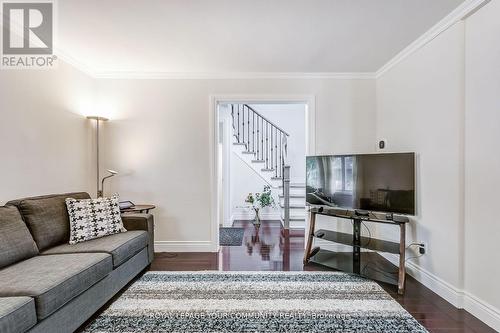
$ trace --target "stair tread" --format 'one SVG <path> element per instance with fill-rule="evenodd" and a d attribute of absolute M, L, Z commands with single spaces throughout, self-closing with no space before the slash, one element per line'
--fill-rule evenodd
<path fill-rule="evenodd" d="M 263 160 L 253 160 L 250 162 L 255 163 L 265 163 L 265 161 Z"/>
<path fill-rule="evenodd" d="M 239 143 L 235 142 L 237 143 L 233 143 L 233 145 L 240 145 L 245 146 L 248 144 L 244 143 Z"/>
<path fill-rule="evenodd" d="M 290 198 L 304 198 L 307 196 L 303 195 L 290 195 Z M 284 198 L 284 195 L 283 194 L 279 194 L 279 198 Z"/>
<path fill-rule="evenodd" d="M 257 154 L 255 152 L 247 151 L 243 151 L 242 154 Z"/>

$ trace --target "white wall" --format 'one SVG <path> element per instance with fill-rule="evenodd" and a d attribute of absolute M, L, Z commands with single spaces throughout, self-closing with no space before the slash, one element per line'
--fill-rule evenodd
<path fill-rule="evenodd" d="M 254 211 L 242 207 L 250 205 L 244 201 L 249 193 L 262 193 L 264 186 L 269 185 L 256 172 L 247 165 L 245 161 L 241 160 L 238 155 L 233 153 L 230 160 L 230 187 L 231 197 L 230 201 L 231 207 L 231 220 L 254 219 Z M 277 195 L 273 195 L 275 198 L 276 208 L 269 207 L 261 211 L 259 216 L 264 219 L 279 219 L 280 213 L 278 206 L 279 203 Z M 278 192 L 275 188 L 272 193 L 276 194 Z"/>
<path fill-rule="evenodd" d="M 498 284 L 500 273 L 498 246 L 500 235 L 500 225 L 494 213 L 498 206 L 500 196 L 498 190 L 500 186 L 500 31 L 500 1 L 492 1 L 466 20 L 466 94 L 465 135 L 465 275 L 465 290 L 474 297 L 485 302 L 488 308 L 496 308 L 496 329 L 500 331 L 500 292 Z M 494 318 L 485 318 L 492 326 Z M 471 312 L 475 313 L 479 309 L 473 308 Z"/>
<path fill-rule="evenodd" d="M 88 111 L 93 99 L 93 79 L 60 61 L 57 69 L 47 70 L 0 70 L 0 140 L 2 147 L 0 170 L 2 181 L 0 188 L 0 204 L 19 197 L 76 191 L 94 191 L 92 177 L 92 127 L 82 114 Z"/>
<path fill-rule="evenodd" d="M 498 265 L 497 242 L 500 235 L 500 226 L 490 211 L 497 206 L 498 196 L 496 191 L 500 186 L 500 156 L 497 152 L 500 139 L 500 65 L 500 1 L 491 1 L 466 19 L 455 24 L 436 38 L 403 60 L 377 79 L 377 137 L 388 139 L 388 149 L 397 151 L 412 150 L 418 152 L 417 179 L 417 214 L 407 241 L 427 243 L 427 254 L 410 264 L 410 271 L 427 286 L 458 307 L 462 307 L 497 330 L 500 330 L 500 294 L 497 281 L 500 271 Z M 384 229 L 378 229 L 377 233 L 396 238 Z"/>
<path fill-rule="evenodd" d="M 103 166 L 119 170 L 122 174 L 110 181 L 110 191 L 118 191 L 122 198 L 138 202 L 148 202 L 156 204 L 158 208 L 154 211 L 156 222 L 156 239 L 163 242 L 162 249 L 193 250 L 211 250 L 211 208 L 210 135 L 209 95 L 314 95 L 316 110 L 315 136 L 316 140 L 316 153 L 328 153 L 372 150 L 375 136 L 375 85 L 373 80 L 313 79 L 183 80 L 117 80 L 107 79 L 98 81 L 98 92 L 105 103 L 117 111 L 115 119 L 107 124 L 104 133 Z"/>
<path fill-rule="evenodd" d="M 428 254 L 412 262 L 456 288 L 460 288 L 462 283 L 462 270 L 463 196 L 462 179 L 463 149 L 462 145 L 464 108 L 463 99 L 464 73 L 463 39 L 464 29 L 463 23 L 457 23 L 425 46 L 405 59 L 377 80 L 377 136 L 388 140 L 387 151 L 415 151 L 417 155 L 417 214 L 410 226 L 408 242 L 426 242 Z M 397 230 L 392 231 L 387 228 L 380 228 L 379 236 L 383 235 L 393 239 L 400 239 Z"/>

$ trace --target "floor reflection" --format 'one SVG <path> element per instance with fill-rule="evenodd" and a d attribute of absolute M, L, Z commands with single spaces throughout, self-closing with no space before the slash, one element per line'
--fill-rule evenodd
<path fill-rule="evenodd" d="M 251 221 L 235 221 L 232 226 L 244 228 L 243 242 L 242 246 L 222 246 L 219 257 L 220 263 L 219 267 L 223 270 L 240 270 L 287 271 L 291 270 L 298 271 L 303 270 L 301 257 L 302 258 L 304 247 L 304 235 L 303 231 L 291 232 L 291 237 L 285 237 L 284 231 L 281 227 L 280 221 L 269 221 L 263 220 L 260 226 L 254 226 Z"/>

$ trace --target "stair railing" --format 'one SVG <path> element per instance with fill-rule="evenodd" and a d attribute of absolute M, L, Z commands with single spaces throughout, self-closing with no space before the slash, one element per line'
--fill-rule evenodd
<path fill-rule="evenodd" d="M 231 112 L 233 131 L 233 135 L 238 143 L 245 145 L 246 149 L 245 153 L 254 154 L 254 161 L 266 163 L 263 171 L 274 171 L 274 177 L 271 179 L 281 180 L 282 184 L 284 200 L 284 226 L 287 231 L 289 227 L 290 209 L 290 167 L 287 162 L 288 142 L 289 134 L 278 126 L 269 120 L 247 104 L 231 104 Z"/>
<path fill-rule="evenodd" d="M 287 163 L 287 152 L 288 148 L 287 141 L 289 134 L 247 104 L 231 104 L 231 112 L 233 127 L 233 135 L 236 139 L 238 143 L 245 144 L 247 153 L 253 153 L 256 161 L 261 161 L 265 163 L 264 171 L 274 171 L 274 179 L 283 179 L 283 168 Z"/>

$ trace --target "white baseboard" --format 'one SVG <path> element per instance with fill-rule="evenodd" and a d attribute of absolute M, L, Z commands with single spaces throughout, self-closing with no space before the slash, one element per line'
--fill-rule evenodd
<path fill-rule="evenodd" d="M 232 222 L 233 221 L 238 220 L 254 220 L 255 216 L 256 215 L 252 212 L 247 213 L 243 212 L 235 212 L 231 217 Z M 263 212 L 259 213 L 259 216 L 261 220 L 279 220 L 281 219 L 280 214 L 279 212 L 261 213 Z"/>
<path fill-rule="evenodd" d="M 500 310 L 488 303 L 476 297 L 468 292 L 459 289 L 433 274 L 420 266 L 413 263 L 407 263 L 406 265 L 407 273 L 425 286 L 456 307 L 467 311 L 494 329 L 500 332 Z M 398 255 L 383 253 L 384 257 L 395 265 L 399 264 Z"/>
<path fill-rule="evenodd" d="M 462 295 L 461 290 L 452 285 L 440 278 L 421 267 L 411 262 L 407 262 L 406 267 L 407 273 L 421 283 L 457 308 L 463 308 Z M 382 253 L 383 256 L 395 265 L 399 265 L 399 256 L 392 254 Z"/>
<path fill-rule="evenodd" d="M 463 308 L 470 313 L 491 327 L 495 330 L 500 332 L 500 310 L 496 308 L 490 304 L 479 299 L 473 295 L 467 292 L 463 292 Z"/>
<path fill-rule="evenodd" d="M 260 213 L 259 215 L 261 220 L 280 220 L 284 220 L 279 212 L 273 212 L 271 213 Z M 254 220 L 254 214 L 252 213 L 248 214 L 242 213 L 236 213 L 232 215 L 231 220 L 233 221 L 238 220 L 249 221 Z M 293 229 L 305 229 L 305 221 L 301 222 L 297 221 L 291 221 L 290 224 L 290 228 Z"/>
<path fill-rule="evenodd" d="M 217 252 L 216 246 L 210 241 L 155 241 L 154 245 L 155 247 L 155 252 Z"/>

